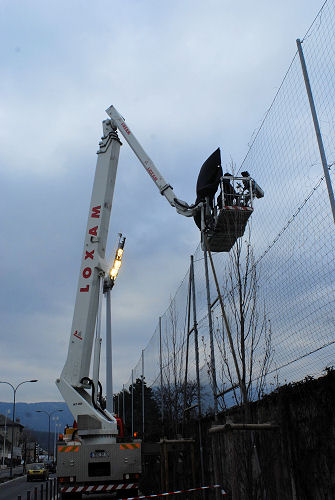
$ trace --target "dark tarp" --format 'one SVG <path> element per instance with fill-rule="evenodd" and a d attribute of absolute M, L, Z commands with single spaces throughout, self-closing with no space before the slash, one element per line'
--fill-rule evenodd
<path fill-rule="evenodd" d="M 220 147 L 215 152 L 211 154 L 201 167 L 197 182 L 196 191 L 197 196 L 196 203 L 202 200 L 207 196 L 213 198 L 218 188 L 220 180 L 223 174 L 221 164 L 221 160 Z"/>

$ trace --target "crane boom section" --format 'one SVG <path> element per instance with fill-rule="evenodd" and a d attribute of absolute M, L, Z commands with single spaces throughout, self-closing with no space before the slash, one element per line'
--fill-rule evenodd
<path fill-rule="evenodd" d="M 114 106 L 111 106 L 105 111 L 110 117 L 112 121 L 112 125 L 119 130 L 143 166 L 158 188 L 161 194 L 166 197 L 171 206 L 176 207 L 176 197 L 170 184 L 166 182 L 166 181 L 157 168 L 154 163 L 142 147 L 119 112 L 116 110 Z"/>
<path fill-rule="evenodd" d="M 67 358 L 61 376 L 71 386 L 80 388 L 82 378 L 89 376 L 90 365 L 99 298 L 99 281 L 108 270 L 105 260 L 105 252 L 117 169 L 120 147 L 121 143 L 115 131 L 111 127 L 109 119 L 103 122 L 104 135 L 100 144 L 88 218 L 81 264 L 74 312 Z"/>

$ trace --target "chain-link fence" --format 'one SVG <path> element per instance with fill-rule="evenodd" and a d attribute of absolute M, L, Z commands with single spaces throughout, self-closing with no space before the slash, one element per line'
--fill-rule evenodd
<path fill-rule="evenodd" d="M 326 183 L 300 60 L 297 52 L 260 127 L 253 136 L 248 153 L 239 166 L 229 165 L 235 175 L 245 170 L 262 186 L 265 197 L 255 201 L 255 208 L 244 235 L 229 253 L 212 254 L 230 332 L 227 329 L 210 265 L 208 283 L 206 279 L 204 254 L 199 245 L 194 254 L 194 297 L 190 291 L 190 273 L 186 274 L 168 308 L 160 319 L 153 335 L 124 387 L 128 390 L 134 381 L 143 377 L 147 385 L 156 390 L 161 402 L 167 394 L 176 399 L 182 411 L 198 403 L 197 390 L 196 356 L 198 355 L 202 412 L 210 411 L 218 401 L 218 409 L 240 401 L 239 384 L 242 378 L 247 388 L 249 398 L 254 399 L 282 384 L 321 374 L 326 368 L 334 364 L 335 275 L 334 271 L 335 249 L 334 222 Z M 335 144 L 334 118 L 335 80 L 333 55 L 335 51 L 334 27 L 335 8 L 334 1 L 327 0 L 304 38 L 302 44 L 327 159 L 327 171 L 334 182 Z M 231 334 L 240 374 L 236 370 L 229 338 Z M 211 317 L 207 314 L 210 302 Z M 198 351 L 194 346 L 198 338 Z M 185 393 L 185 379 L 188 389 Z"/>

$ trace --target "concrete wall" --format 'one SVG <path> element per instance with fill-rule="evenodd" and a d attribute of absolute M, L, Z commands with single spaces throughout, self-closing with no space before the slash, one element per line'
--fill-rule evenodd
<path fill-rule="evenodd" d="M 202 430 L 204 453 L 205 476 L 208 482 L 222 484 L 230 492 L 230 498 L 239 500 L 264 499 L 330 500 L 335 499 L 335 372 L 329 370 L 326 376 L 316 380 L 308 379 L 300 383 L 285 386 L 258 402 L 250 404 L 247 415 L 242 408 L 233 408 L 224 414 L 220 414 L 216 423 L 210 416 L 202 420 Z M 271 422 L 279 425 L 278 430 L 266 431 L 232 431 L 209 434 L 209 428 L 214 425 L 230 422 L 243 422 L 247 418 L 248 423 L 257 423 Z M 198 434 L 196 421 L 188 427 L 195 438 Z"/>

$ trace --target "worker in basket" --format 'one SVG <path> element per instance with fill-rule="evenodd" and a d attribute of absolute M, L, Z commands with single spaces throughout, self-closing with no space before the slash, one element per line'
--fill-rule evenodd
<path fill-rule="evenodd" d="M 239 198 L 234 188 L 230 182 L 230 178 L 232 177 L 232 173 L 226 172 L 223 177 L 222 180 L 222 190 L 217 199 L 217 204 L 219 209 L 222 209 L 224 205 L 225 206 L 232 206 L 237 203 L 237 202 Z"/>

